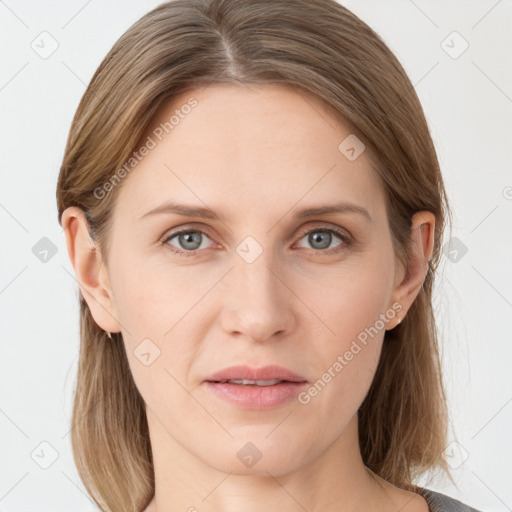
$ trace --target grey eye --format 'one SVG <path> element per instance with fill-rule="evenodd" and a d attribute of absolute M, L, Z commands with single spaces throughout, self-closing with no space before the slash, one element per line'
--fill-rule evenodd
<path fill-rule="evenodd" d="M 330 247 L 334 236 L 343 242 L 342 237 L 334 231 L 326 229 L 314 229 L 305 235 L 301 240 L 307 238 L 307 242 L 311 245 L 312 248 L 318 250 L 322 250 L 326 249 Z"/>
<path fill-rule="evenodd" d="M 200 249 L 205 248 L 203 244 L 203 238 L 209 239 L 206 234 L 200 231 L 190 231 L 182 231 L 174 234 L 168 237 L 165 242 L 175 247 L 179 250 L 190 251 L 195 251 Z M 169 242 L 174 239 L 178 239 L 177 240 L 178 245 Z"/>

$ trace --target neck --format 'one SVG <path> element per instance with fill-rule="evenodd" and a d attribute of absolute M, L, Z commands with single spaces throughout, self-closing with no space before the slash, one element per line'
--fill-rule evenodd
<path fill-rule="evenodd" d="M 258 471 L 250 474 L 240 474 L 222 471 L 207 464 L 195 455 L 187 451 L 168 434 L 160 423 L 151 418 L 148 410 L 148 416 L 152 440 L 155 475 L 155 496 L 145 512 L 168 512 L 176 510 L 184 510 L 192 512 L 237 512 L 249 508 L 254 512 L 261 512 L 274 509 L 283 512 L 323 511 L 352 512 L 363 510 L 393 510 L 394 504 L 389 494 L 389 484 L 376 476 L 365 466 L 361 458 L 357 434 L 357 416 L 353 417 L 340 438 L 316 459 L 299 465 L 290 463 L 290 467 L 297 466 L 292 471 L 276 474 L 270 468 L 258 463 Z M 296 455 L 294 463 L 300 460 L 300 455 Z"/>

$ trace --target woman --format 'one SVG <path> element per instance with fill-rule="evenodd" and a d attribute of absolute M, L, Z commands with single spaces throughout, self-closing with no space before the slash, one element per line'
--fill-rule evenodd
<path fill-rule="evenodd" d="M 73 452 L 82 481 L 102 511 L 377 510 L 382 511 L 475 510 L 455 500 L 413 483 L 419 475 L 438 468 L 451 476 L 442 455 L 447 443 L 447 415 L 432 306 L 432 288 L 449 211 L 436 154 L 419 100 L 401 65 L 377 35 L 350 11 L 331 0 L 179 0 L 160 5 L 132 26 L 115 44 L 91 80 L 73 120 L 58 182 L 58 210 L 81 293 L 81 347 L 72 429 Z"/>

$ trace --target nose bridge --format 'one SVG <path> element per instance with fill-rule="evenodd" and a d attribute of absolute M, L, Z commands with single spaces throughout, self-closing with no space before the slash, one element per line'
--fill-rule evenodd
<path fill-rule="evenodd" d="M 237 332 L 255 340 L 264 340 L 279 332 L 288 330 L 293 316 L 290 310 L 289 293 L 279 277 L 279 265 L 273 256 L 274 252 L 269 248 L 265 249 L 254 240 L 249 239 L 244 241 L 237 247 L 234 262 L 234 267 L 230 273 L 229 282 L 227 286 L 228 300 L 226 301 L 227 311 L 224 312 L 223 327 L 227 332 Z"/>
<path fill-rule="evenodd" d="M 279 294 L 277 290 L 277 279 L 274 273 L 271 269 L 276 267 L 276 263 L 272 255 L 270 250 L 266 250 L 253 261 L 247 261 L 240 257 L 235 266 L 236 278 L 240 279 L 239 288 L 245 289 L 242 295 L 247 295 L 247 297 L 256 302 L 268 303 L 273 300 L 277 299 Z"/>

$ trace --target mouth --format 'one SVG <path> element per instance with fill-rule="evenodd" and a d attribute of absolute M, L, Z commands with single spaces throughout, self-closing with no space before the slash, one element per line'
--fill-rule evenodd
<path fill-rule="evenodd" d="M 203 382 L 209 391 L 222 400 L 243 409 L 259 410 L 275 408 L 284 404 L 297 397 L 298 393 L 307 385 L 307 380 L 288 369 L 277 366 L 268 366 L 261 368 L 253 368 L 246 366 L 229 367 L 206 378 Z"/>

